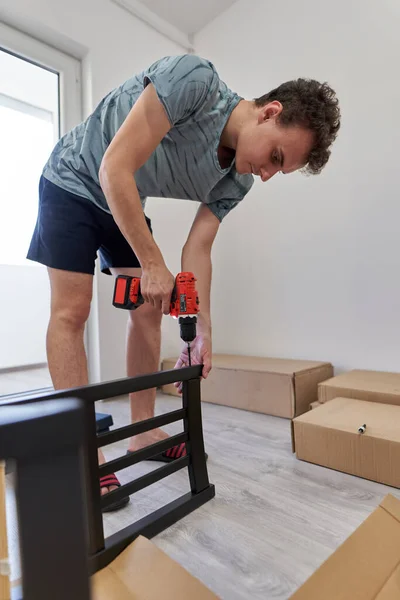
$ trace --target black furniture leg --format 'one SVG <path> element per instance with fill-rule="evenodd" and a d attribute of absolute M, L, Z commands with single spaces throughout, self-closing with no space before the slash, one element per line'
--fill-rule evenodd
<path fill-rule="evenodd" d="M 85 520 L 85 507 L 82 495 L 82 485 L 83 407 L 77 399 L 34 403 L 28 406 L 3 407 L 0 416 L 0 456 L 16 458 L 16 498 L 19 523 L 23 600 L 48 600 L 54 598 L 58 600 L 90 600 L 87 542 L 87 528 Z"/>
<path fill-rule="evenodd" d="M 23 581 L 23 600 L 32 600 L 56 598 L 60 600 L 89 600 L 88 590 L 87 551 L 86 540 L 86 525 L 83 518 L 81 471 L 78 466 L 81 458 L 78 453 L 71 450 L 68 454 L 44 459 L 35 462 L 23 461 L 17 467 L 18 516 L 20 524 L 20 540 Z M 46 521 L 39 516 L 45 513 Z"/>
<path fill-rule="evenodd" d="M 184 426 L 189 438 L 188 445 L 190 460 L 188 468 L 191 490 L 194 494 L 198 493 L 209 487 L 209 481 L 205 455 L 202 421 L 200 387 L 200 378 L 196 378 L 183 382 L 182 396 L 183 407 L 186 411 L 186 417 L 184 420 Z"/>
<path fill-rule="evenodd" d="M 98 445 L 96 431 L 96 425 L 95 404 L 92 402 L 85 402 L 84 407 L 85 447 L 86 499 L 88 508 L 89 550 L 89 554 L 93 555 L 104 549 L 104 534 L 101 504 L 101 497 L 98 460 Z"/>

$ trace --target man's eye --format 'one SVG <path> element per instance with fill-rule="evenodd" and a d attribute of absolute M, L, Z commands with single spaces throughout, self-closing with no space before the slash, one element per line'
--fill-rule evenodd
<path fill-rule="evenodd" d="M 278 162 L 279 164 L 279 157 L 277 152 L 273 152 L 272 155 L 272 159 L 273 163 L 277 164 Z"/>

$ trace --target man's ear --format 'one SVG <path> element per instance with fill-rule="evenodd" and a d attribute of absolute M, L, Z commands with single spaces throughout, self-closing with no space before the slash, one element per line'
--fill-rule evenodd
<path fill-rule="evenodd" d="M 269 103 L 265 105 L 260 109 L 258 121 L 261 123 L 266 121 L 272 118 L 276 118 L 282 113 L 283 107 L 280 102 L 276 100 Z"/>

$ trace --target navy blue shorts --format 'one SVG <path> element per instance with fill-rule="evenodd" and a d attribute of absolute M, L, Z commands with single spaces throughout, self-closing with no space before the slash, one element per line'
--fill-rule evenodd
<path fill-rule="evenodd" d="M 82 273 L 94 274 L 95 262 L 98 254 L 100 261 L 100 268 L 103 273 L 110 274 L 110 267 L 141 267 L 137 257 L 121 232 L 112 215 L 106 213 L 89 200 L 64 190 L 42 176 L 39 185 L 39 204 L 37 220 L 28 252 L 27 258 L 53 268 Z M 147 224 L 152 233 L 151 221 L 146 217 Z"/>

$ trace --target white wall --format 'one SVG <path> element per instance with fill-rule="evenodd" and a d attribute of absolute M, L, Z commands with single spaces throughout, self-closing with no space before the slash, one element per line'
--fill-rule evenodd
<path fill-rule="evenodd" d="M 83 59 L 84 116 L 86 116 L 99 100 L 115 86 L 163 55 L 182 53 L 183 49 L 168 40 L 122 9 L 107 0 L 71 0 L 68 4 L 49 0 L 3 0 L 0 9 L 0 20 L 34 34 L 42 40 Z M 89 344 L 95 358 L 99 354 L 99 370 L 96 364 L 91 365 L 92 380 L 106 380 L 125 376 L 125 331 L 126 313 L 111 307 L 113 279 L 101 274 L 98 279 L 98 293 L 93 304 L 92 315 L 93 321 L 99 323 L 99 337 L 93 329 Z M 170 201 L 169 207 L 175 211 L 174 225 L 177 230 L 180 213 L 175 201 Z M 156 230 L 164 215 L 162 210 L 159 216 L 154 214 L 154 226 Z M 149 212 L 155 213 L 151 205 Z"/>
<path fill-rule="evenodd" d="M 27 267 L 20 265 L 0 265 L 1 288 L 0 309 L 1 313 L 0 326 L 0 369 L 4 369 L 46 363 L 46 348 L 45 337 L 49 312 L 49 308 L 43 309 L 43 298 L 49 298 L 50 294 L 47 273 L 44 268 Z"/>
<path fill-rule="evenodd" d="M 288 79 L 303 76 L 326 80 L 337 90 L 342 106 L 342 129 L 327 170 L 317 178 L 306 178 L 298 174 L 277 177 L 265 184 L 257 183 L 242 206 L 234 210 L 223 225 L 214 252 L 213 314 L 214 330 L 214 351 L 331 360 L 337 369 L 360 368 L 399 370 L 400 308 L 400 187 L 398 173 L 400 82 L 398 75 L 400 50 L 399 25 L 400 10 L 396 1 L 337 0 L 333 5 L 315 0 L 282 4 L 260 0 L 240 1 L 195 37 L 196 52 L 212 60 L 227 83 L 242 96 L 251 99 Z"/>

